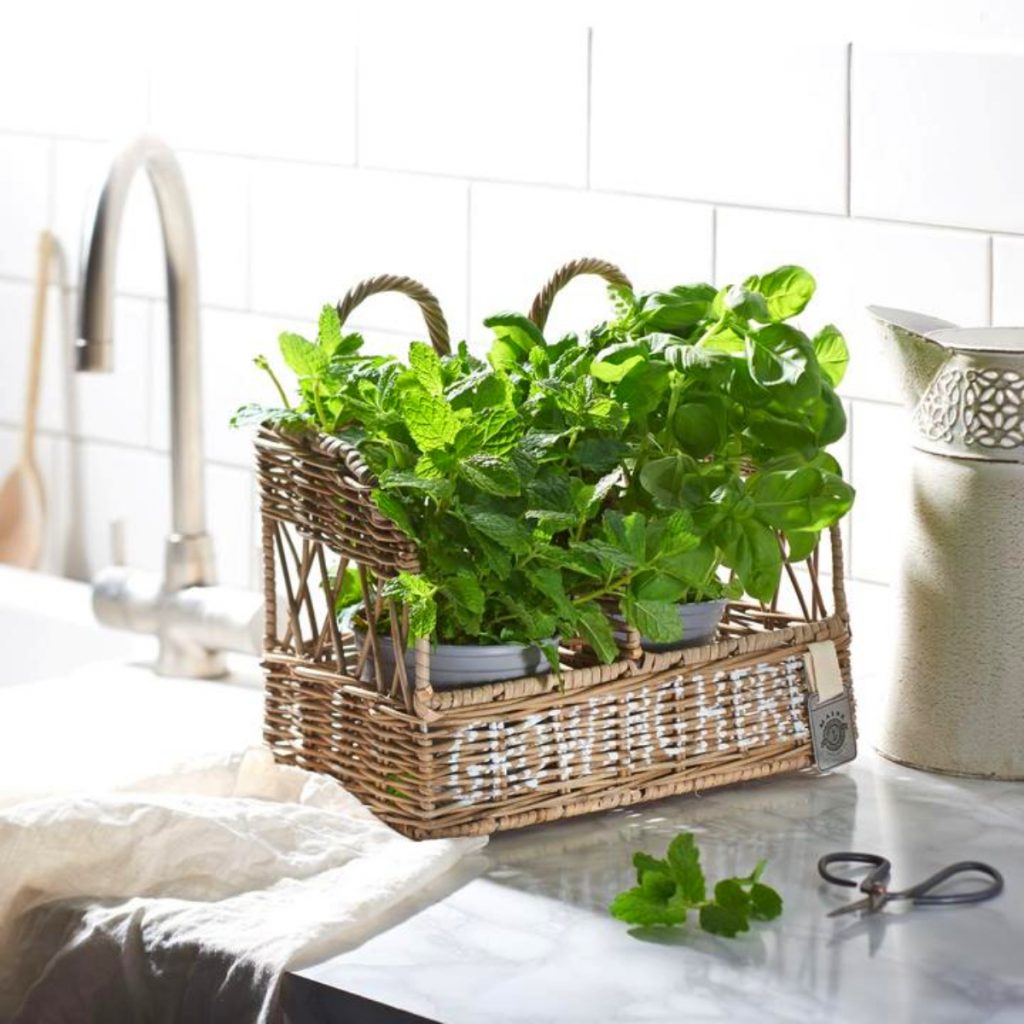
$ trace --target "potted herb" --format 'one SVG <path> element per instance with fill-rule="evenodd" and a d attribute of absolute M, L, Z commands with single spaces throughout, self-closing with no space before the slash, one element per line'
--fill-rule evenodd
<path fill-rule="evenodd" d="M 280 335 L 281 356 L 298 378 L 300 400 L 293 408 L 265 358 L 256 361 L 272 378 L 285 408 L 245 407 L 234 422 L 271 422 L 294 429 L 312 429 L 343 438 L 357 448 L 379 483 L 373 498 L 380 510 L 417 544 L 421 570 L 380 581 L 384 597 L 398 598 L 409 613 L 409 641 L 428 636 L 434 644 L 431 675 L 433 685 L 460 685 L 514 677 L 558 667 L 558 637 L 584 636 L 607 662 L 617 653 L 610 625 L 598 601 L 566 590 L 563 554 L 586 529 L 587 521 L 600 511 L 602 495 L 550 455 L 552 438 L 538 421 L 536 405 L 518 403 L 515 389 L 503 370 L 471 355 L 464 343 L 455 354 L 440 356 L 427 344 L 412 342 L 407 360 L 364 354 L 361 336 L 343 333 L 334 307 L 325 306 L 315 342 L 290 333 Z M 385 662 L 395 657 L 389 635 L 378 638 Z"/>
<path fill-rule="evenodd" d="M 607 508 L 602 517 L 590 517 L 565 558 L 570 590 L 617 603 L 619 619 L 640 630 L 647 649 L 660 650 L 707 641 L 714 633 L 727 601 L 745 592 L 761 602 L 770 601 L 778 586 L 785 557 L 796 563 L 812 554 L 820 533 L 849 511 L 854 494 L 826 447 L 842 437 L 847 423 L 835 391 L 849 359 L 842 334 L 830 324 L 811 338 L 787 321 L 803 311 L 814 292 L 815 280 L 802 268 L 788 266 L 720 290 L 704 283 L 641 295 L 615 288 L 617 318 L 592 330 L 582 342 L 571 336 L 552 346 L 520 324 L 513 334 L 509 318 L 488 321 L 499 333 L 490 358 L 516 381 L 522 402 L 539 406 L 538 419 L 559 436 L 559 457 L 584 479 L 590 477 Z"/>

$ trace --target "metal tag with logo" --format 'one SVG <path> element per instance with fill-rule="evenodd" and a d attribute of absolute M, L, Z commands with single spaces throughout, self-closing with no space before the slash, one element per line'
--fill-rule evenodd
<path fill-rule="evenodd" d="M 813 750 L 817 767 L 821 770 L 829 770 L 852 760 L 856 757 L 856 745 L 851 702 L 849 696 L 845 692 L 824 701 L 816 694 L 808 694 L 807 699 L 808 716 Z"/>

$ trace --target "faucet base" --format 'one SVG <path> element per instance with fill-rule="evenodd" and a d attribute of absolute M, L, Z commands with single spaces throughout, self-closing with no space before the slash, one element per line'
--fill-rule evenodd
<path fill-rule="evenodd" d="M 254 655 L 261 655 L 264 623 L 262 594 L 222 586 L 193 586 L 168 593 L 158 575 L 116 567 L 111 567 L 101 572 L 93 582 L 93 609 L 98 621 L 114 628 L 156 636 L 159 642 L 159 653 L 155 668 L 160 675 L 201 678 L 218 678 L 227 672 L 222 652 L 229 651 Z"/>
<path fill-rule="evenodd" d="M 211 586 L 215 581 L 213 546 L 211 537 L 205 533 L 190 535 L 171 533 L 166 541 L 164 587 L 167 592 L 174 592 L 192 586 Z"/>
<path fill-rule="evenodd" d="M 159 636 L 159 653 L 154 667 L 158 674 L 164 676 L 206 679 L 221 678 L 227 674 L 227 665 L 222 653 L 215 651 L 211 651 L 183 637 L 172 634 L 167 634 Z"/>

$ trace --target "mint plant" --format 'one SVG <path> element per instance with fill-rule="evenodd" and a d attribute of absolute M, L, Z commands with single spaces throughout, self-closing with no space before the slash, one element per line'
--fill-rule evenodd
<path fill-rule="evenodd" d="M 716 883 L 710 896 L 693 833 L 683 832 L 670 842 L 665 858 L 659 859 L 641 851 L 633 855 L 637 884 L 614 898 L 609 908 L 610 915 L 629 924 L 640 926 L 684 926 L 691 912 L 695 911 L 700 928 L 710 933 L 730 938 L 749 930 L 749 921 L 771 921 L 782 914 L 783 900 L 776 890 L 761 882 L 766 863 L 760 860 L 750 875 L 723 879 Z"/>

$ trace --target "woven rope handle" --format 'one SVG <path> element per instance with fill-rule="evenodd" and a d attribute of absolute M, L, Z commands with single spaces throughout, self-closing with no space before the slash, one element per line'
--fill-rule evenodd
<path fill-rule="evenodd" d="M 336 306 L 339 318 L 343 325 L 351 312 L 367 298 L 375 294 L 387 292 L 396 292 L 412 298 L 419 306 L 425 321 L 431 342 L 438 355 L 450 354 L 450 342 L 448 326 L 437 299 L 424 285 L 409 277 L 393 275 L 381 275 L 363 281 L 354 286 Z"/>
<path fill-rule="evenodd" d="M 610 285 L 632 288 L 632 284 L 628 277 L 616 266 L 610 262 L 600 259 L 585 257 L 568 262 L 556 271 L 536 296 L 530 308 L 529 319 L 542 331 L 548 319 L 554 298 L 571 280 L 580 275 L 593 275 L 601 277 Z"/>

